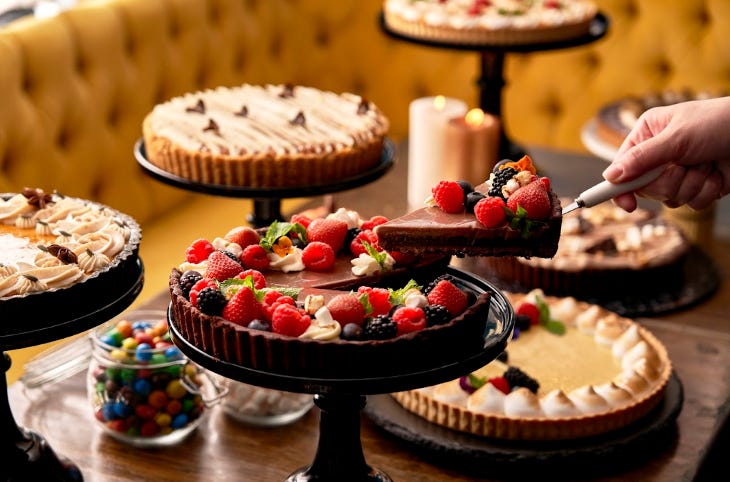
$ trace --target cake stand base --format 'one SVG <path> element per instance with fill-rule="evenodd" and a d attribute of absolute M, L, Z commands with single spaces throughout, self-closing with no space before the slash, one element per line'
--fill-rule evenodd
<path fill-rule="evenodd" d="M 361 395 L 328 393 L 314 395 L 315 404 L 321 409 L 320 422 L 320 435 L 317 451 L 313 463 L 292 473 L 285 482 L 334 482 L 347 480 L 353 482 L 393 482 L 386 473 L 367 465 L 363 453 L 360 436 L 360 414 L 366 403 L 366 397 Z"/>
<path fill-rule="evenodd" d="M 4 462 L 0 465 L 0 479 L 9 482 L 17 482 L 31 480 L 54 482 L 72 482 L 83 481 L 82 473 L 70 460 L 56 454 L 44 438 L 36 433 L 18 426 L 13 419 L 8 400 L 7 379 L 3 374 L 0 383 L 0 413 L 4 415 L 2 425 L 3 436 L 0 440 L 0 451 L 3 455 Z M 9 356 L 3 351 L 1 360 L 4 373 L 10 368 L 11 362 Z"/>

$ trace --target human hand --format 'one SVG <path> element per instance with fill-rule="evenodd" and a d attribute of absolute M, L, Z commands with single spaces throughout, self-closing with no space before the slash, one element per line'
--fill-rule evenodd
<path fill-rule="evenodd" d="M 623 194 L 614 198 L 614 202 L 630 213 L 637 208 L 636 195 L 661 201 L 670 208 L 685 205 L 697 210 L 708 207 L 719 198 L 730 193 L 730 96 L 713 99 L 685 102 L 663 107 L 657 107 L 644 112 L 619 149 L 612 163 L 603 173 L 605 179 L 614 183 L 629 181 L 656 167 L 665 165 L 666 169 L 658 178 L 634 193 Z"/>

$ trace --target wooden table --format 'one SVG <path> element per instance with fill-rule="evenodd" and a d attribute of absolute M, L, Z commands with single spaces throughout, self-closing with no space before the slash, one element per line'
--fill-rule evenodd
<path fill-rule="evenodd" d="M 39 389 L 27 390 L 18 382 L 9 387 L 10 404 L 18 423 L 43 435 L 56 451 L 68 457 L 80 467 L 87 481 L 149 480 L 154 481 L 207 480 L 226 481 L 282 481 L 290 472 L 313 461 L 318 437 L 318 408 L 313 409 L 295 424 L 279 428 L 257 428 L 244 425 L 230 418 L 218 406 L 209 411 L 200 427 L 185 441 L 173 447 L 151 450 L 133 448 L 109 437 L 97 426 L 87 399 L 84 374 L 79 374 L 65 381 Z M 706 454 L 717 437 L 730 409 L 730 320 L 727 310 L 730 305 L 730 286 L 724 280 L 717 292 L 709 299 L 695 306 L 657 318 L 637 320 L 647 327 L 666 345 L 684 390 L 684 404 L 668 446 L 636 466 L 628 467 L 617 464 L 614 471 L 589 480 L 614 481 L 634 480 L 649 481 L 673 481 L 694 479 Z M 443 461 L 437 462 L 377 426 L 366 417 L 362 417 L 361 436 L 367 463 L 386 471 L 396 482 L 450 482 L 475 480 L 474 476 L 465 473 Z M 356 209 L 366 215 L 379 214 L 394 216 L 405 211 L 405 163 L 402 159 L 390 173 L 371 185 L 337 196 L 336 204 Z M 556 190 L 561 194 L 574 195 L 596 180 L 604 164 L 594 158 L 536 149 L 530 152 L 551 177 Z M 730 240 L 722 238 L 709 248 L 723 274 L 730 272 Z M 164 307 L 167 301 L 166 294 L 162 292 L 143 307 Z"/>

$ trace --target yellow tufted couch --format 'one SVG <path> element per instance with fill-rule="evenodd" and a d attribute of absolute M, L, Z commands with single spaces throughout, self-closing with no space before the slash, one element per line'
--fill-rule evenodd
<path fill-rule="evenodd" d="M 193 237 L 215 235 L 245 219 L 251 201 L 192 194 L 164 185 L 143 174 L 133 158 L 133 145 L 140 136 L 143 116 L 157 103 L 184 92 L 221 85 L 288 82 L 363 94 L 378 104 L 392 119 L 392 136 L 397 140 L 407 135 L 409 101 L 420 96 L 442 94 L 477 104 L 478 53 L 429 48 L 394 40 L 381 32 L 377 19 L 382 2 L 374 0 L 84 0 L 76 7 L 50 19 L 22 19 L 0 29 L 0 192 L 15 192 L 23 186 L 37 186 L 103 202 L 134 216 L 143 226 L 142 256 L 146 266 L 146 283 L 138 303 L 165 288 L 168 272 Z M 665 89 L 727 89 L 730 85 L 730 47 L 722 33 L 730 31 L 730 2 L 719 0 L 598 0 L 601 10 L 611 19 L 608 36 L 591 45 L 569 50 L 507 55 L 504 72 L 507 84 L 503 92 L 504 121 L 510 136 L 519 142 L 583 151 L 578 131 L 602 104 L 626 94 Z M 43 346 L 12 353 L 16 364 L 7 377 L 16 378 L 23 360 Z"/>

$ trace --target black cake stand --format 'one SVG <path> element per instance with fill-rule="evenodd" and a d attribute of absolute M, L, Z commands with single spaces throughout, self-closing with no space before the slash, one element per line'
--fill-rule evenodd
<path fill-rule="evenodd" d="M 10 299 L 0 302 L 0 346 L 3 372 L 7 372 L 11 365 L 11 358 L 5 351 L 28 347 L 60 339 L 80 333 L 103 323 L 124 310 L 136 299 L 143 286 L 144 270 L 141 260 L 137 259 L 133 262 L 127 263 L 116 272 L 113 283 L 104 283 L 102 279 L 92 279 L 67 289 L 29 295 L 21 299 Z M 13 417 L 8 397 L 7 377 L 3 375 L 0 387 L 0 452 L 4 461 L 0 466 L 0 479 L 12 482 L 31 480 L 54 482 L 81 481 L 83 477 L 80 470 L 72 462 L 56 453 L 41 435 L 18 425 Z"/>
<path fill-rule="evenodd" d="M 602 38 L 608 30 L 609 24 L 608 18 L 604 14 L 599 12 L 594 19 L 587 34 L 567 40 L 552 42 L 531 43 L 515 45 L 483 44 L 472 44 L 435 41 L 419 38 L 395 32 L 386 25 L 382 11 L 379 17 L 379 22 L 383 31 L 391 37 L 400 40 L 429 47 L 466 51 L 479 52 L 481 73 L 476 83 L 480 94 L 480 108 L 484 111 L 502 119 L 502 89 L 506 84 L 503 73 L 505 54 L 510 53 L 525 53 L 570 48 L 585 45 L 596 41 Z M 504 122 L 501 122 L 501 134 L 499 154 L 500 158 L 517 159 L 525 153 L 524 149 L 513 142 L 508 138 L 504 126 Z"/>
<path fill-rule="evenodd" d="M 186 356 L 198 364 L 220 375 L 246 383 L 279 390 L 313 394 L 315 403 L 321 410 L 318 445 L 314 460 L 312 464 L 294 471 L 285 482 L 387 482 L 392 480 L 384 471 L 370 466 L 365 461 L 360 438 L 360 415 L 366 404 L 366 396 L 408 390 L 444 382 L 472 372 L 493 360 L 505 349 L 514 327 L 514 314 L 508 300 L 487 281 L 470 273 L 448 266 L 445 271 L 453 276 L 460 287 L 476 293 L 491 292 L 491 303 L 483 345 L 479 351 L 463 354 L 452 362 L 435 364 L 426 359 L 418 370 L 399 371 L 395 367 L 393 375 L 352 378 L 334 378 L 316 372 L 300 376 L 292 376 L 282 372 L 271 372 L 258 370 L 220 360 L 199 349 L 181 335 L 179 327 L 170 310 L 168 312 L 170 334 L 174 342 Z M 367 360 L 353 360 L 353 363 L 367 363 Z"/>
<path fill-rule="evenodd" d="M 151 163 L 147 158 L 144 142 L 142 138 L 134 145 L 134 154 L 137 161 L 145 172 L 154 178 L 169 185 L 195 192 L 220 196 L 253 199 L 254 209 L 248 221 L 254 227 L 266 227 L 274 221 L 283 219 L 280 209 L 282 198 L 313 197 L 347 190 L 362 186 L 378 179 L 393 167 L 396 157 L 396 148 L 390 139 L 385 140 L 383 152 L 380 162 L 376 166 L 365 172 L 352 177 L 329 182 L 292 187 L 266 187 L 234 186 L 195 182 L 166 171 Z"/>

